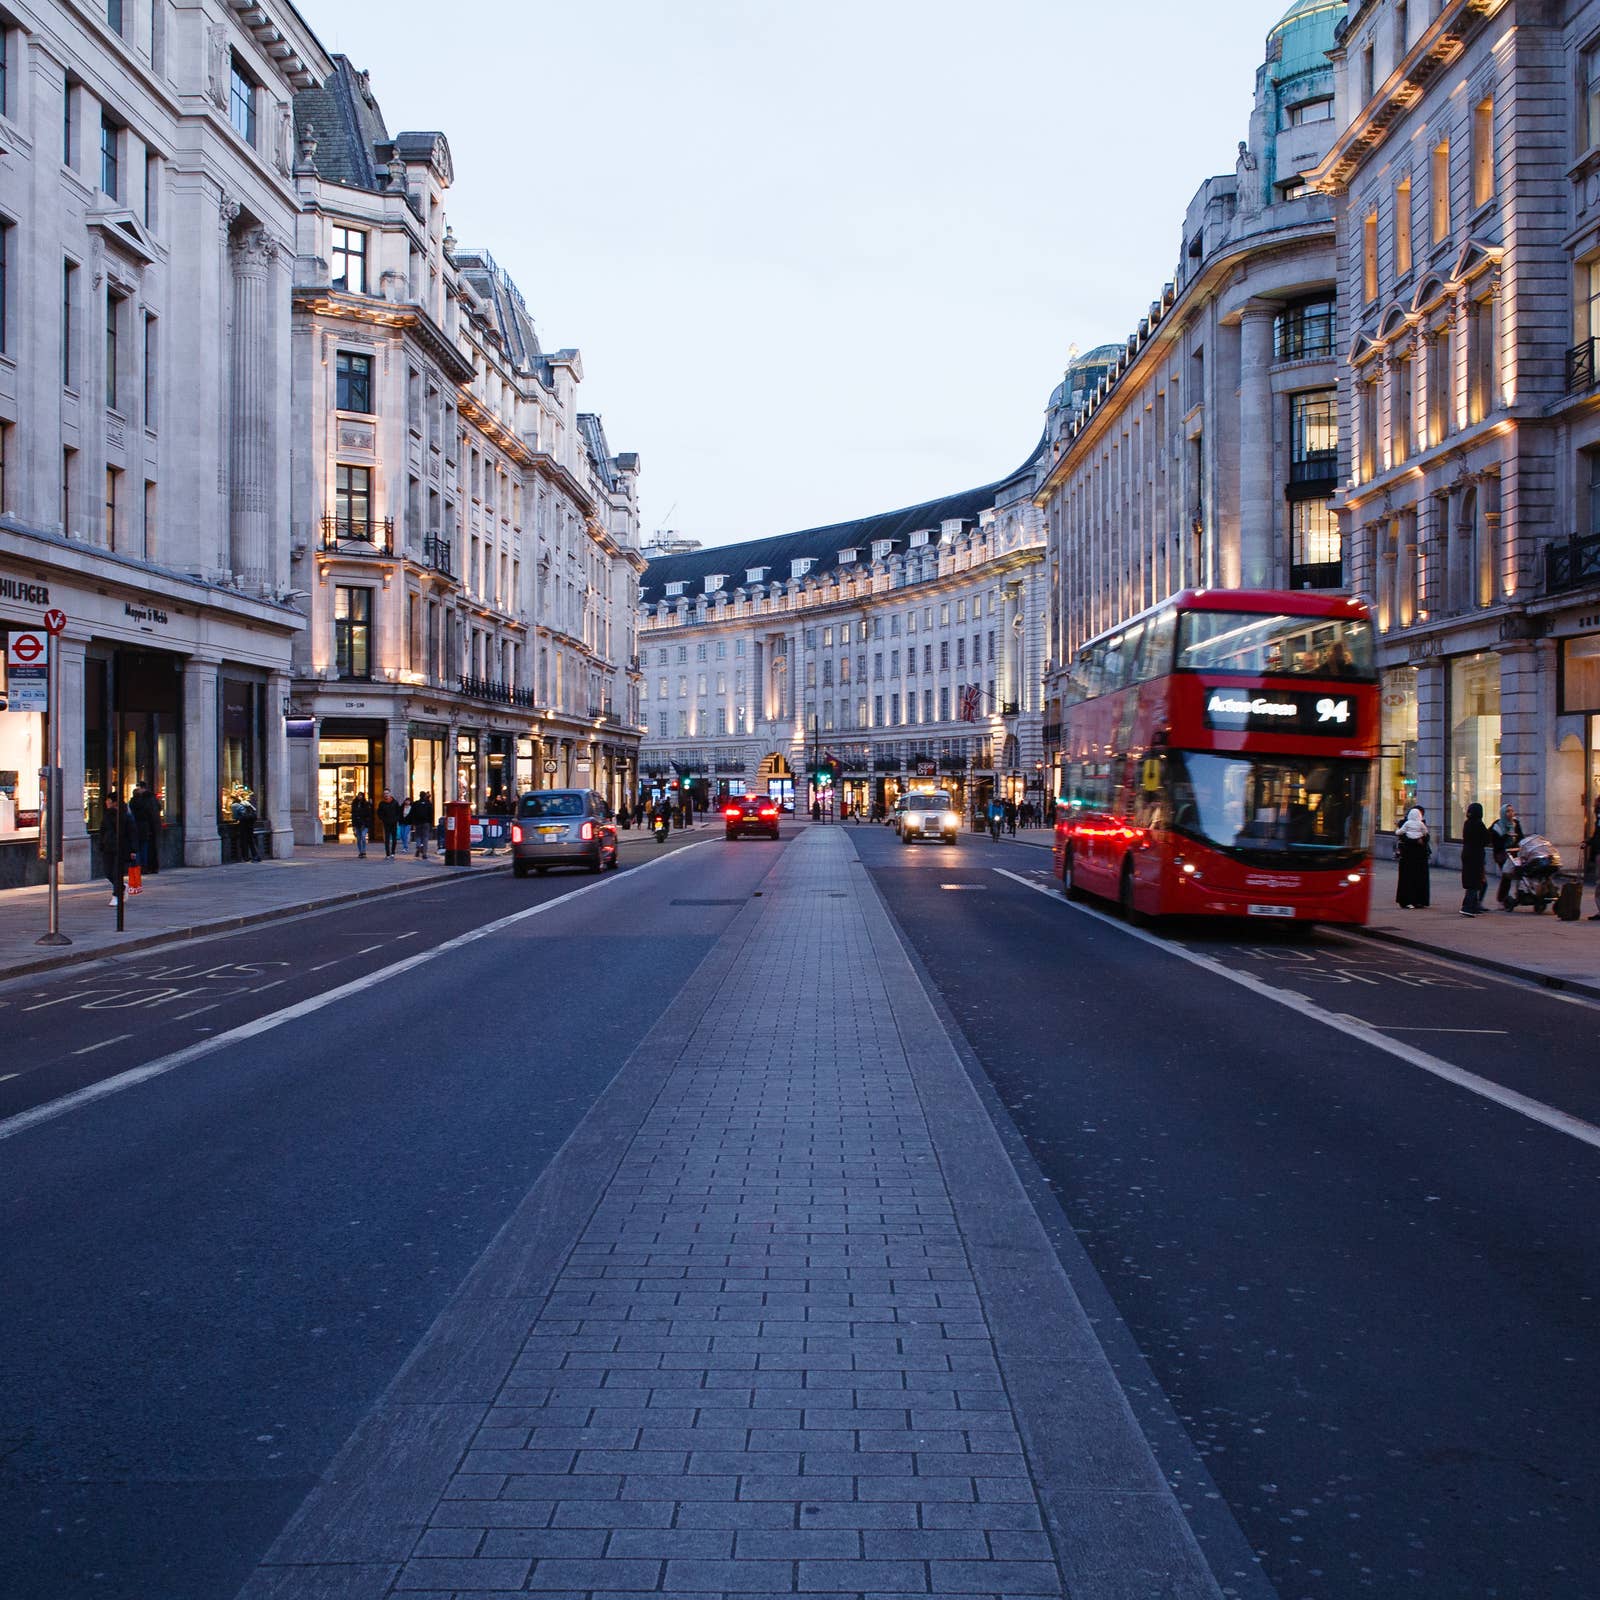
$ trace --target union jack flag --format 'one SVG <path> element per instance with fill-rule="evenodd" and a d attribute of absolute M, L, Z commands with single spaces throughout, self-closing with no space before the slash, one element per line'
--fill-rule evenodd
<path fill-rule="evenodd" d="M 962 693 L 959 714 L 960 720 L 976 722 L 979 717 L 979 688 L 976 684 L 966 686 Z"/>

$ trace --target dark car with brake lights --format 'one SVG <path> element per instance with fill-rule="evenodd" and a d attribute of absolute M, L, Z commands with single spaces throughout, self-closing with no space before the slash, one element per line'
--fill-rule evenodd
<path fill-rule="evenodd" d="M 615 816 L 605 797 L 591 790 L 551 790 L 534 790 L 520 796 L 511 829 L 513 872 L 518 879 L 532 871 L 543 875 L 551 866 L 581 866 L 594 873 L 620 866 Z"/>
<path fill-rule="evenodd" d="M 777 800 L 766 794 L 750 794 L 730 797 L 722 807 L 727 839 L 731 841 L 746 833 L 753 833 L 776 841 L 780 836 L 780 807 Z"/>

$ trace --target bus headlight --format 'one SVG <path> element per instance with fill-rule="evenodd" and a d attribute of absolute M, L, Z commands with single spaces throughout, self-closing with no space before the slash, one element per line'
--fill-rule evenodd
<path fill-rule="evenodd" d="M 1346 882 L 1353 885 L 1358 884 L 1362 881 L 1362 875 L 1359 873 L 1349 873 L 1346 878 Z"/>

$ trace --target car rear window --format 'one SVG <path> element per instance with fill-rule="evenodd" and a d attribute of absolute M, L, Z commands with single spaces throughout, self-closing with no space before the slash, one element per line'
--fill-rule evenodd
<path fill-rule="evenodd" d="M 523 818 L 556 817 L 580 817 L 585 809 L 581 795 L 566 793 L 550 792 L 526 794 L 519 800 L 518 817 Z"/>

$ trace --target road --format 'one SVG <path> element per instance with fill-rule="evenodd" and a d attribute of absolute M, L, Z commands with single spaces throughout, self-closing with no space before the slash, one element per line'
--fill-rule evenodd
<path fill-rule="evenodd" d="M 1591 1596 L 1600 1562 L 1600 1245 L 1591 1221 L 1600 1153 L 1581 1132 L 1600 1123 L 1591 1004 L 1349 938 L 1186 928 L 1142 934 L 1050 890 L 1043 852 L 966 837 L 956 848 L 902 849 L 885 828 L 847 831 L 942 1009 L 1205 1550 L 1243 1538 L 1278 1598 Z M 0 1283 L 0 1595 L 228 1600 L 562 1143 L 788 846 L 713 840 L 631 845 L 622 874 L 515 881 L 505 873 L 0 987 Z M 181 1063 L 119 1093 L 100 1091 L 177 1057 Z"/>
<path fill-rule="evenodd" d="M 1034 887 L 1048 884 L 1046 852 L 966 838 L 956 850 L 902 849 L 888 831 L 862 829 L 856 846 L 1098 1273 L 1162 1395 L 1141 1417 L 1159 1442 L 1167 1402 L 1281 1596 L 1592 1597 L 1600 1561 L 1600 1242 L 1592 1223 L 1600 1150 L 1485 1095 L 1500 1087 L 1584 1123 L 1600 1123 L 1594 1005 L 1366 942 L 1323 934 L 1304 940 L 1190 926 L 1151 940 Z M 1488 1083 L 1474 1090 L 1370 1044 L 1349 1018 L 1376 1027 L 1404 1051 Z M 1329 1013 L 1331 1024 L 1271 999 L 1255 984 Z M 1163 1465 L 1181 1472 L 1186 1451 L 1168 1447 Z M 1127 1372 L 1138 1410 L 1141 1373 Z"/>

